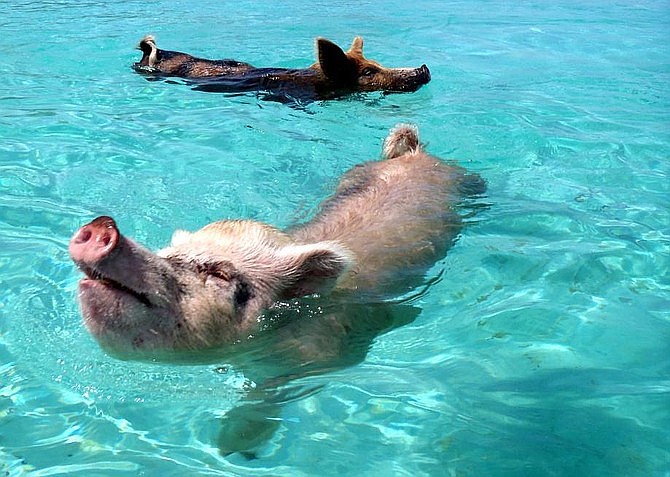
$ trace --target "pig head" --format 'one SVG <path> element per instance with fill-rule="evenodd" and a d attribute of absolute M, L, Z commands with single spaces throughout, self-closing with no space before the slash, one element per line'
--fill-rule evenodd
<path fill-rule="evenodd" d="M 287 235 L 267 225 L 251 221 L 230 221 L 213 223 L 194 233 L 176 231 L 169 247 L 154 254 L 121 234 L 112 218 L 103 216 L 82 227 L 71 239 L 69 247 L 70 256 L 86 276 L 79 282 L 79 299 L 85 324 L 103 347 L 116 354 L 193 349 L 200 350 L 232 343 L 247 337 L 257 331 L 259 314 L 277 300 L 327 291 L 350 265 L 352 259 L 349 252 L 336 243 L 295 244 Z"/>
<path fill-rule="evenodd" d="M 363 54 L 363 37 L 355 37 L 349 50 L 345 52 L 333 42 L 322 38 L 317 39 L 317 62 L 310 67 L 320 73 L 328 84 L 335 88 L 352 91 L 368 92 L 373 91 L 400 92 L 413 92 L 430 81 L 430 72 L 425 64 L 417 68 L 387 68 L 377 62 L 367 58 Z"/>

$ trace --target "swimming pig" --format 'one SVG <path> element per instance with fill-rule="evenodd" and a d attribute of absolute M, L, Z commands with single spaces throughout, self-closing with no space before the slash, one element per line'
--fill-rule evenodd
<path fill-rule="evenodd" d="M 327 99 L 354 92 L 380 91 L 391 92 L 413 92 L 430 81 L 430 73 L 426 65 L 416 68 L 387 68 L 374 61 L 365 58 L 363 54 L 363 38 L 356 37 L 347 53 L 328 39 L 320 38 L 316 39 L 317 61 L 308 68 L 300 69 L 276 68 L 255 68 L 249 64 L 230 60 L 205 60 L 183 53 L 158 49 L 153 36 L 147 36 L 140 41 L 138 48 L 144 53 L 142 59 L 133 65 L 136 71 L 151 74 L 182 77 L 195 84 L 194 89 L 212 92 L 230 92 L 261 91 L 274 95 L 307 100 L 314 99 Z"/>
<path fill-rule="evenodd" d="M 479 176 L 466 174 L 465 170 L 426 154 L 419 143 L 417 131 L 410 126 L 398 126 L 385 141 L 383 160 L 364 163 L 346 173 L 332 196 L 323 202 L 317 215 L 305 224 L 283 231 L 269 225 L 249 220 L 227 220 L 212 223 L 195 232 L 176 231 L 168 247 L 154 254 L 122 234 L 111 217 L 100 217 L 76 231 L 69 244 L 70 257 L 86 275 L 79 283 L 79 299 L 86 326 L 104 348 L 123 355 L 142 351 L 206 349 L 224 347 L 256 333 L 259 328 L 259 316 L 279 301 L 316 294 L 333 296 L 345 301 L 376 302 L 407 290 L 426 269 L 442 256 L 461 228 L 461 222 L 455 208 L 468 188 L 481 192 L 483 184 Z"/>
<path fill-rule="evenodd" d="M 155 254 L 121 234 L 113 218 L 101 216 L 80 228 L 72 237 L 68 248 L 72 259 L 86 276 L 79 282 L 79 300 L 84 323 L 103 348 L 120 358 L 200 362 L 225 362 L 254 382 L 244 400 L 225 414 L 217 444 L 222 454 L 238 453 L 252 458 L 280 424 L 281 405 L 313 391 L 295 383 L 297 378 L 319 374 L 361 362 L 377 335 L 412 321 L 421 310 L 405 301 L 397 302 L 392 298 L 410 293 L 424 282 L 426 269 L 443 256 L 463 226 L 460 209 L 468 196 L 484 193 L 485 185 L 480 177 L 423 152 L 416 128 L 399 124 L 385 140 L 382 160 L 357 165 L 343 176 L 333 195 L 325 200 L 312 220 L 283 231 L 266 224 L 248 220 L 226 220 L 209 224 L 195 232 L 175 231 L 171 244 Z"/>

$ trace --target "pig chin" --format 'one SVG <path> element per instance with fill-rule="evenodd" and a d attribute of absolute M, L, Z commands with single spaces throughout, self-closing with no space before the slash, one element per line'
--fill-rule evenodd
<path fill-rule="evenodd" d="M 156 310 L 150 310 L 151 305 L 141 295 L 112 282 L 84 277 L 79 284 L 79 299 L 85 325 L 97 340 L 105 347 L 119 350 L 125 348 L 133 349 L 151 347 L 151 340 L 147 340 L 143 333 L 138 332 L 133 338 L 134 324 L 146 324 L 151 322 Z M 160 338 L 158 332 L 154 332 L 154 339 Z"/>

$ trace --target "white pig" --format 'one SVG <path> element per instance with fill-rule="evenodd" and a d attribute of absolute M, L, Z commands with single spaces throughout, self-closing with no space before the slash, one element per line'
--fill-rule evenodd
<path fill-rule="evenodd" d="M 428 268 L 444 255 L 463 226 L 456 207 L 466 196 L 483 192 L 486 186 L 480 177 L 425 153 L 414 126 L 397 125 L 385 140 L 382 160 L 366 162 L 353 168 L 344 175 L 333 195 L 324 201 L 315 217 L 308 222 L 284 231 L 263 223 L 249 220 L 226 220 L 212 223 L 195 232 L 176 231 L 168 247 L 153 253 L 121 234 L 113 218 L 102 216 L 81 227 L 70 240 L 69 251 L 72 259 L 85 275 L 79 284 L 79 300 L 85 325 L 107 351 L 126 356 L 134 354 L 216 349 L 242 341 L 258 332 L 261 325 L 259 316 L 283 300 L 317 294 L 350 303 L 374 303 L 407 291 L 418 284 Z"/>

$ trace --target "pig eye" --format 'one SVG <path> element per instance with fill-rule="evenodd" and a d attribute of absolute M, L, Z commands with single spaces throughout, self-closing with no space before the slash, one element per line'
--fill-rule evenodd
<path fill-rule="evenodd" d="M 225 281 L 229 281 L 229 277 L 226 275 L 218 271 L 213 271 L 207 274 L 208 275 Z"/>
<path fill-rule="evenodd" d="M 231 278 L 229 273 L 226 272 L 222 266 L 221 268 L 218 264 L 210 263 L 203 263 L 197 265 L 197 271 L 205 276 L 209 276 L 217 278 L 226 281 L 230 281 Z"/>
<path fill-rule="evenodd" d="M 252 297 L 253 295 L 251 288 L 248 283 L 244 281 L 240 281 L 237 285 L 234 295 L 234 302 L 237 309 L 243 308 Z"/>
<path fill-rule="evenodd" d="M 361 75 L 367 77 L 372 76 L 378 72 L 379 71 L 375 68 L 371 67 L 367 67 L 362 70 Z"/>

